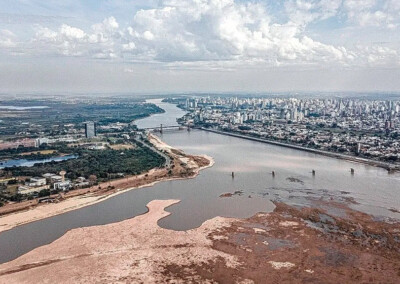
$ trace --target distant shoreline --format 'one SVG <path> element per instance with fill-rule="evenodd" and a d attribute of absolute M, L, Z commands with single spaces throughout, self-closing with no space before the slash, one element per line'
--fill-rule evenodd
<path fill-rule="evenodd" d="M 369 165 L 377 167 L 383 168 L 389 171 L 398 171 L 400 170 L 399 166 L 393 165 L 389 163 L 378 161 L 373 160 L 365 158 L 355 157 L 343 154 L 320 150 L 305 147 L 276 141 L 259 138 L 248 136 L 246 135 L 217 130 L 202 127 L 198 129 L 218 134 L 230 136 L 249 140 L 273 145 L 280 146 L 312 153 L 330 157 L 348 161 L 353 162 Z"/>

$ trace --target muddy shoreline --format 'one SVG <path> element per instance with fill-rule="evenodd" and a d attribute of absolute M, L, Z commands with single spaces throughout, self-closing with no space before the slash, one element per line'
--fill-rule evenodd
<path fill-rule="evenodd" d="M 157 221 L 169 215 L 164 209 L 180 201 L 177 200 L 153 200 L 148 205 L 149 211 L 142 215 L 117 223 L 85 228 L 73 229 L 51 244 L 36 249 L 10 262 L 0 265 L 0 283 L 20 282 L 29 283 L 112 282 L 129 283 L 133 282 L 158 283 L 172 282 L 219 283 L 398 283 L 400 279 L 400 223 L 391 224 L 376 221 L 369 215 L 350 209 L 347 204 L 335 201 L 329 202 L 314 200 L 316 206 L 299 208 L 276 202 L 276 209 L 270 213 L 259 213 L 247 219 L 238 219 L 217 217 L 205 222 L 198 228 L 186 231 L 174 231 L 161 228 L 157 225 Z M 330 214 L 327 210 L 316 207 L 322 205 L 330 208 L 329 212 L 341 212 L 341 214 Z"/>
<path fill-rule="evenodd" d="M 40 220 L 64 213 L 97 203 L 130 190 L 152 186 L 157 183 L 163 181 L 184 179 L 196 177 L 202 169 L 210 167 L 214 164 L 214 160 L 210 157 L 205 155 L 201 156 L 188 155 L 183 152 L 168 145 L 163 142 L 156 136 L 150 135 L 148 140 L 159 150 L 166 151 L 171 158 L 173 166 L 170 173 L 167 168 L 157 168 L 137 176 L 132 176 L 103 183 L 90 188 L 74 190 L 60 196 L 56 195 L 52 197 L 57 198 L 57 202 L 53 203 L 38 203 L 38 200 L 25 201 L 20 203 L 9 204 L 0 208 L 0 233 L 11 229 L 17 226 Z"/>
<path fill-rule="evenodd" d="M 105 225 L 72 229 L 54 242 L 37 248 L 9 262 L 0 265 L 0 283 L 141 283 L 318 283 L 400 283 L 400 224 L 398 220 L 390 223 L 378 220 L 372 216 L 352 209 L 354 200 L 345 194 L 336 196 L 322 191 L 320 194 L 303 197 L 307 202 L 293 204 L 283 199 L 274 201 L 275 209 L 272 213 L 259 213 L 249 218 L 243 219 L 216 217 L 205 222 L 198 228 L 185 231 L 174 231 L 159 227 L 157 222 L 171 213 L 164 210 L 180 200 L 153 200 L 148 205 L 148 212 L 130 219 Z M 151 142 L 159 149 L 174 155 L 176 178 L 194 178 L 202 168 L 212 165 L 210 158 L 188 155 L 163 143 L 157 136 Z M 239 190 L 221 194 L 220 198 L 239 198 L 243 193 Z M 112 195 L 103 195 L 99 192 L 98 198 L 107 198 Z M 291 177 L 290 182 L 300 182 Z M 126 183 L 132 186 L 132 180 Z"/>

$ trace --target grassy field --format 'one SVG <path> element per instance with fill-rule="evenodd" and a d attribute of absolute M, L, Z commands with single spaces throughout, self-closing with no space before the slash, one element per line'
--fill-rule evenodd
<path fill-rule="evenodd" d="M 13 195 L 19 192 L 18 191 L 19 184 L 14 184 L 16 185 L 8 185 L 6 191 L 9 195 Z"/>
<path fill-rule="evenodd" d="M 133 145 L 129 144 L 117 144 L 113 145 L 110 145 L 110 149 L 111 148 L 114 150 L 120 150 L 133 149 L 134 147 Z"/>
<path fill-rule="evenodd" d="M 38 151 L 26 152 L 19 154 L 22 156 L 24 156 L 34 154 L 40 154 L 45 155 L 52 154 L 57 151 L 55 150 L 41 150 L 43 151 Z"/>

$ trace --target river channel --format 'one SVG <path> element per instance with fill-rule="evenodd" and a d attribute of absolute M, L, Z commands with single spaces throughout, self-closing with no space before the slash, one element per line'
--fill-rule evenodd
<path fill-rule="evenodd" d="M 215 158 L 215 166 L 202 171 L 195 179 L 162 182 L 150 187 L 132 190 L 113 197 L 99 203 L 49 218 L 20 226 L 0 234 L 0 263 L 9 261 L 39 246 L 50 243 L 72 228 L 98 225 L 121 221 L 147 212 L 146 204 L 153 199 L 178 199 L 182 201 L 166 209 L 171 215 L 159 221 L 159 225 L 165 228 L 177 230 L 186 230 L 199 226 L 205 221 L 216 216 L 236 217 L 241 218 L 249 217 L 258 212 L 271 212 L 274 208 L 273 200 L 282 201 L 301 206 L 307 205 L 308 196 L 331 196 L 337 198 L 350 198 L 355 200 L 353 208 L 384 218 L 400 218 L 399 214 L 388 209 L 400 209 L 400 174 L 389 174 L 383 169 L 336 159 L 301 151 L 198 130 L 174 130 L 160 135 L 163 141 L 190 154 L 206 154 Z M 159 100 L 149 100 L 164 109 L 165 113 L 151 116 L 137 122 L 139 128 L 176 124 L 176 119 L 185 113 L 172 104 L 163 103 Z M 223 193 L 237 191 L 242 193 L 229 198 L 218 197 Z M 350 168 L 355 168 L 355 175 L 350 175 Z M 316 172 L 315 177 L 311 173 L 313 168 Z M 275 177 L 271 176 L 271 171 L 275 171 Z M 231 172 L 236 172 L 233 179 Z"/>

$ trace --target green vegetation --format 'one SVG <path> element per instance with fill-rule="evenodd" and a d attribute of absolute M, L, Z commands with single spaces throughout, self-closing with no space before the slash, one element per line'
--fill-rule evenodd
<path fill-rule="evenodd" d="M 242 126 L 242 125 L 238 127 L 240 130 L 251 130 L 251 127 L 247 126 Z"/>
<path fill-rule="evenodd" d="M 144 103 L 142 99 L 122 98 L 93 98 L 89 99 L 85 98 L 77 99 L 73 102 L 48 99 L 38 100 L 13 100 L 3 101 L 1 105 L 14 105 L 27 107 L 40 105 L 49 107 L 41 109 L 32 109 L 25 111 L 11 110 L 6 113 L 8 114 L 0 117 L 0 139 L 7 141 L 11 139 L 22 138 L 52 137 L 58 135 L 74 134 L 73 129 L 83 131 L 85 121 L 95 121 L 98 126 L 106 125 L 117 122 L 130 124 L 134 120 L 146 117 L 154 113 L 161 113 L 165 111 L 153 104 Z M 98 133 L 103 132 L 99 128 Z"/>
<path fill-rule="evenodd" d="M 13 159 L 25 159 L 29 160 L 44 159 L 56 156 L 60 154 L 60 153 L 52 148 L 47 146 L 48 145 L 43 145 L 39 148 L 33 147 L 22 147 L 10 149 L 6 149 L 0 150 L 0 160 Z M 55 151 L 50 151 L 46 152 L 46 150 L 50 150 L 51 149 Z"/>
<path fill-rule="evenodd" d="M 18 202 L 24 200 L 47 196 L 51 193 L 57 193 L 60 189 L 53 189 L 53 184 L 47 180 L 50 189 L 38 189 L 29 193 L 19 192 L 19 186 L 27 186 L 31 177 L 40 176 L 46 173 L 58 174 L 62 171 L 66 171 L 66 177 L 72 181 L 72 186 L 80 183 L 75 180 L 79 177 L 85 177 L 88 181 L 81 182 L 83 187 L 97 184 L 101 182 L 119 178 L 129 175 L 142 173 L 154 168 L 164 166 L 165 158 L 134 139 L 129 137 L 135 137 L 137 128 L 134 121 L 152 114 L 165 112 L 154 104 L 145 103 L 144 98 L 120 97 L 115 96 L 85 97 L 78 97 L 58 98 L 46 97 L 39 99 L 13 99 L 2 101 L 2 105 L 27 107 L 34 106 L 43 106 L 47 108 L 38 108 L 23 110 L 10 110 L 0 115 L 0 139 L 7 143 L 22 139 L 27 139 L 12 146 L 17 148 L 0 150 L 0 161 L 17 159 L 36 160 L 41 160 L 64 155 L 74 155 L 78 158 L 55 162 L 37 163 L 32 167 L 10 167 L 0 170 L 0 179 L 4 180 L 0 184 L 0 206 L 10 201 Z M 95 121 L 97 128 L 97 137 L 89 139 L 85 138 L 84 130 L 86 121 Z M 49 145 L 43 144 L 39 147 L 26 147 L 22 145 L 34 145 L 34 138 L 45 138 L 54 139 Z M 61 141 L 70 141 L 71 137 L 73 142 L 53 142 L 57 139 Z"/>
<path fill-rule="evenodd" d="M 43 144 L 39 148 L 31 147 L 21 147 L 12 149 L 8 149 L 0 150 L 0 160 L 17 159 L 35 160 L 39 160 L 46 159 L 59 156 L 62 154 L 71 154 L 75 151 L 64 143 L 58 143 L 53 145 L 49 145 Z"/>
<path fill-rule="evenodd" d="M 44 189 L 42 190 L 38 193 L 38 197 L 42 197 L 49 196 L 50 194 L 50 190 L 48 189 Z"/>
<path fill-rule="evenodd" d="M 12 172 L 12 176 L 40 176 L 46 173 L 57 173 L 63 170 L 67 172 L 66 178 L 75 179 L 81 176 L 88 178 L 91 175 L 95 175 L 101 180 L 108 180 L 114 178 L 116 173 L 133 174 L 138 174 L 163 165 L 165 161 L 163 157 L 143 146 L 138 145 L 133 149 L 115 150 L 111 149 L 99 150 L 75 149 L 75 154 L 80 158 L 57 162 L 51 162 L 43 164 L 37 164 L 33 167 L 18 167 L 8 168 L 7 170 Z"/>

